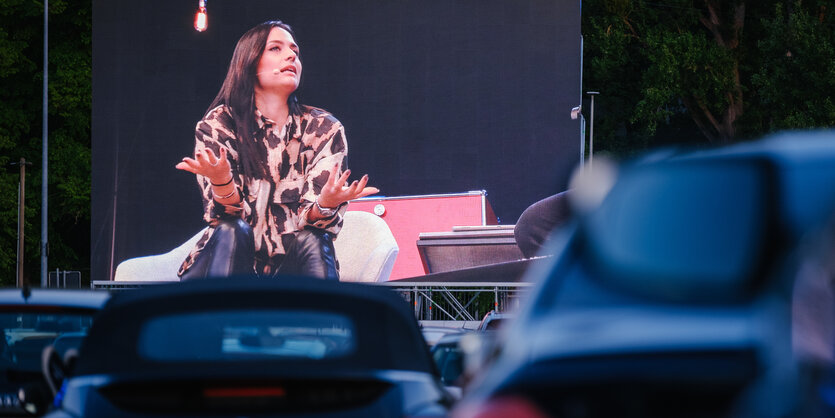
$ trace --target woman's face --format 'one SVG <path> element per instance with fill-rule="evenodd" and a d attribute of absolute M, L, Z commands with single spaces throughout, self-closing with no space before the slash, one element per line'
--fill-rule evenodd
<path fill-rule="evenodd" d="M 299 49 L 290 33 L 280 27 L 273 27 L 267 39 L 266 45 L 257 67 L 258 86 L 265 90 L 272 90 L 289 95 L 298 88 L 301 76 L 302 66 L 301 62 L 298 58 Z"/>

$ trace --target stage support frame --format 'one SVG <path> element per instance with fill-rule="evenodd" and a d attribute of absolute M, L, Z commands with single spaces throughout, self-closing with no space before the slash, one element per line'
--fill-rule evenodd
<path fill-rule="evenodd" d="M 518 307 L 519 299 L 529 291 L 532 284 L 525 282 L 429 282 L 392 281 L 372 284 L 387 287 L 400 294 L 405 300 L 413 305 L 416 320 L 479 321 L 489 311 L 502 312 L 513 311 Z M 175 282 L 143 281 L 91 281 L 91 288 L 95 290 L 121 291 L 162 284 L 177 283 Z M 488 309 L 475 309 L 474 304 L 479 296 L 486 293 L 492 293 L 492 306 Z"/>
<path fill-rule="evenodd" d="M 518 307 L 519 298 L 529 290 L 531 284 L 524 282 L 408 282 L 403 280 L 380 283 L 403 295 L 405 300 L 413 305 L 416 319 L 423 321 L 437 320 L 458 321 L 479 321 L 488 311 L 503 312 L 512 311 Z M 492 309 L 477 309 L 472 306 L 481 294 L 492 293 Z"/>

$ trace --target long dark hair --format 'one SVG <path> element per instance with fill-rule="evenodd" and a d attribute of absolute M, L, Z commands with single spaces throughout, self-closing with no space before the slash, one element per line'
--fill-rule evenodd
<path fill-rule="evenodd" d="M 219 92 L 207 111 L 211 110 L 220 105 L 227 105 L 234 120 L 236 134 L 239 141 L 238 154 L 238 164 L 244 175 L 249 178 L 264 179 L 268 176 L 266 149 L 255 142 L 251 134 L 256 130 L 255 111 L 255 86 L 257 82 L 257 66 L 265 49 L 265 45 L 272 28 L 278 27 L 287 31 L 296 40 L 294 32 L 288 24 L 276 20 L 263 22 L 249 30 L 238 40 L 224 81 Z M 293 92 L 288 98 L 289 116 L 301 115 L 302 109 L 299 103 L 297 92 Z"/>

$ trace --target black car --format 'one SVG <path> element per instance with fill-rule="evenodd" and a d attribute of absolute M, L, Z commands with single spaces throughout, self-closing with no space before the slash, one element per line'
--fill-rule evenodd
<path fill-rule="evenodd" d="M 598 207 L 579 214 L 576 220 L 551 239 L 551 262 L 527 273 L 526 280 L 538 282 L 534 292 L 501 336 L 501 349 L 493 365 L 472 385 L 452 416 L 469 418 L 495 416 L 626 417 L 766 417 L 811 416 L 820 395 L 808 384 L 814 381 L 792 348 L 792 292 L 805 237 L 820 229 L 835 208 L 835 133 L 829 132 L 786 134 L 764 140 L 716 149 L 654 155 L 625 167 Z M 832 324 L 835 309 L 821 309 L 820 324 Z M 576 188 L 571 198 L 582 198 L 588 191 Z M 831 287 L 830 276 L 811 279 Z"/>
<path fill-rule="evenodd" d="M 81 344 L 92 324 L 96 315 L 110 295 L 106 292 L 75 290 L 39 289 L 10 289 L 0 289 L 0 329 L 2 333 L 0 340 L 0 415 L 42 414 L 51 403 L 53 397 L 60 387 L 61 382 L 46 378 L 44 367 L 44 351 L 47 350 L 60 360 L 61 367 L 65 359 L 70 362 L 77 354 Z"/>
<path fill-rule="evenodd" d="M 206 280 L 156 286 L 115 294 L 84 342 L 83 354 L 65 388 L 61 407 L 51 417 L 228 416 L 443 416 L 453 400 L 443 387 L 410 307 L 401 297 L 385 288 L 359 284 L 327 282 L 315 279 L 286 277 L 276 280 L 245 278 Z"/>

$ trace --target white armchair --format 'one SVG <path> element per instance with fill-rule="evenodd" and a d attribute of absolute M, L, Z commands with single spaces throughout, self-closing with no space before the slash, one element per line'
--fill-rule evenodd
<path fill-rule="evenodd" d="M 180 279 L 177 275 L 180 266 L 205 231 L 205 227 L 187 241 L 176 248 L 168 252 L 163 254 L 139 257 L 128 259 L 120 263 L 117 267 L 114 276 L 114 281 L 179 281 Z"/>
<path fill-rule="evenodd" d="M 355 282 L 386 282 L 391 274 L 399 249 L 393 235 L 385 221 L 373 214 L 360 211 L 350 211 L 345 213 L 343 228 L 334 241 L 334 246 L 340 265 L 340 280 Z M 119 264 L 114 275 L 114 281 L 180 281 L 177 272 L 183 261 L 205 231 L 205 229 L 200 231 L 187 241 L 173 250 L 163 254 L 132 258 L 124 261 Z"/>
<path fill-rule="evenodd" d="M 383 282 L 387 281 L 392 271 L 399 249 L 396 241 L 386 222 L 376 215 L 362 211 L 349 211 L 345 213 L 343 227 L 334 242 L 335 251 L 340 264 L 340 281 L 359 282 Z"/>

